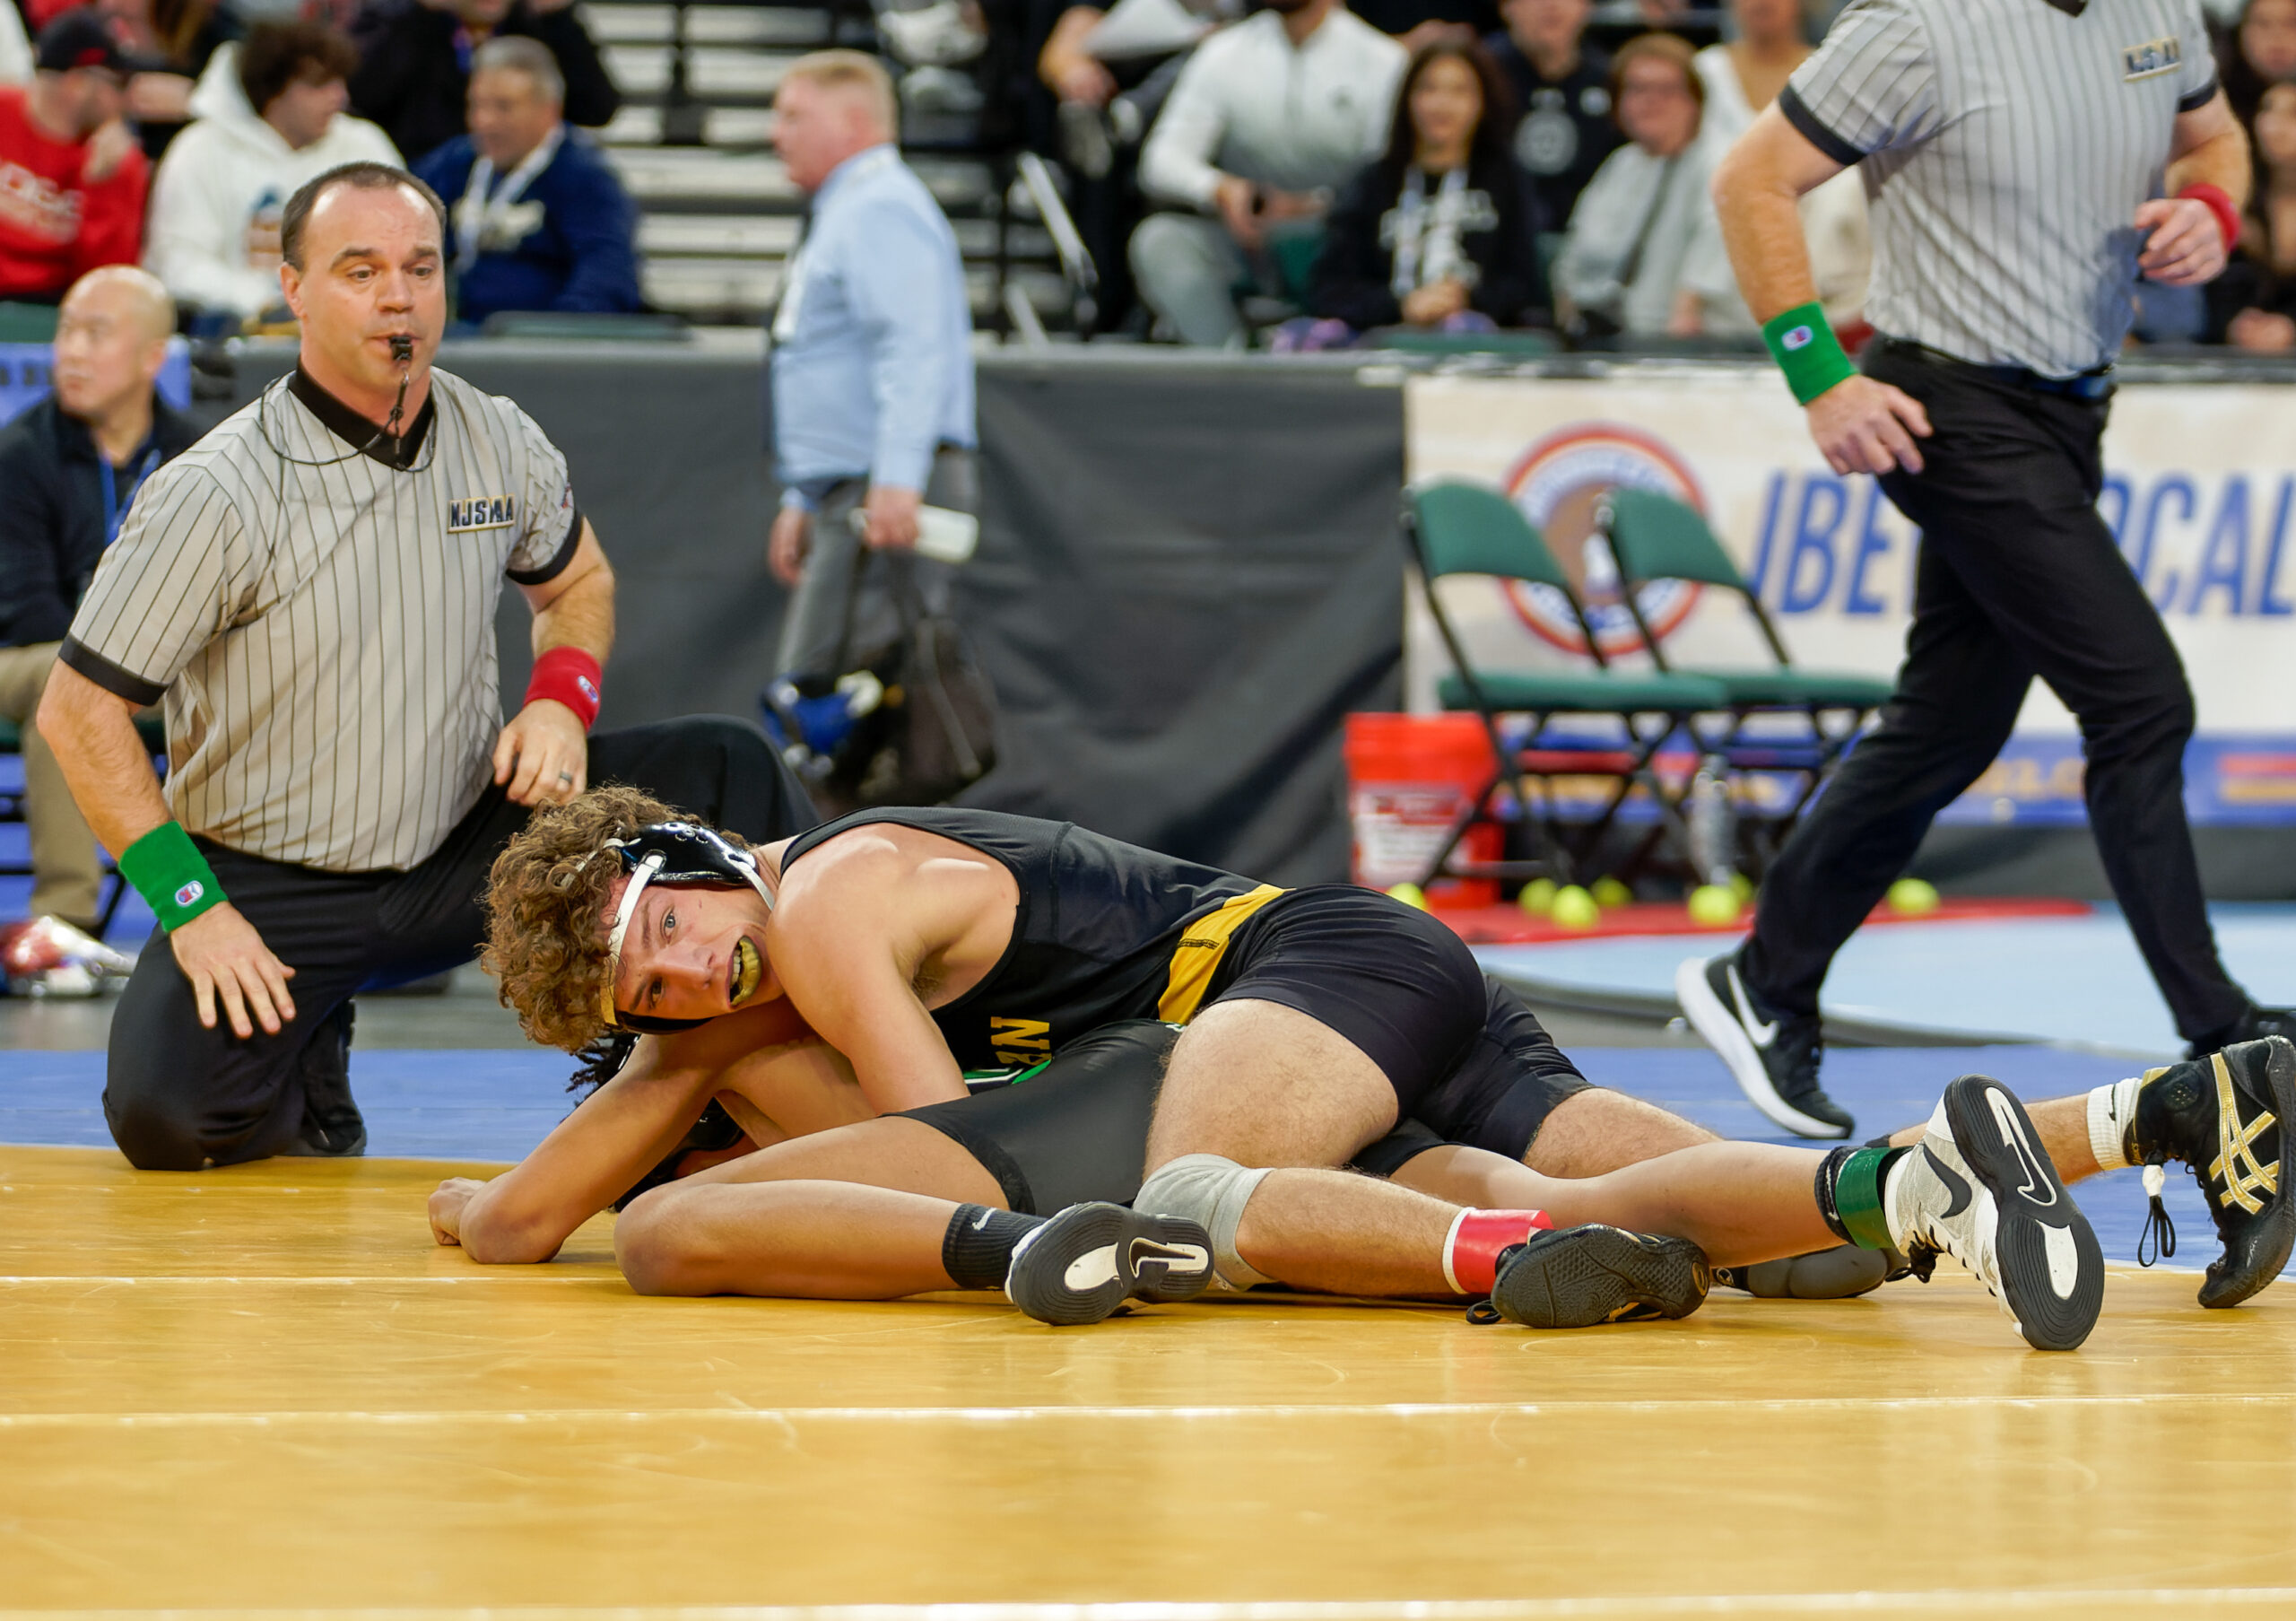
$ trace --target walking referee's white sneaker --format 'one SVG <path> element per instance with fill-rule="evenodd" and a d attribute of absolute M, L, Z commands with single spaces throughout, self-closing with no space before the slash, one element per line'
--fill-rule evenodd
<path fill-rule="evenodd" d="M 1679 965 L 1674 980 L 1679 1004 L 1692 1025 L 1721 1059 L 1746 1097 L 1770 1120 L 1787 1131 L 1809 1138 L 1829 1139 L 1848 1137 L 1854 1127 L 1853 1118 L 1826 1095 L 1817 1078 L 1822 1049 L 1820 1020 L 1813 1015 L 1788 1016 L 1763 1006 L 1742 980 L 1735 952 L 1707 959 L 1691 958 Z"/>
<path fill-rule="evenodd" d="M 1996 1079 L 1971 1074 L 1949 1085 L 1920 1141 L 1890 1169 L 1883 1203 L 1891 1237 L 1925 1281 L 1939 1251 L 1953 1256 L 1984 1282 L 2028 1342 L 2039 1350 L 2071 1350 L 2086 1339 L 2100 1311 L 2103 1280 L 2102 1253 L 2090 1224 L 2063 1184 L 2019 1100 Z"/>

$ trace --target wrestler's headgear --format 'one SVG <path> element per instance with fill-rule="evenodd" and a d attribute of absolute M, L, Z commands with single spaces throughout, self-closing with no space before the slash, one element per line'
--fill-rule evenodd
<path fill-rule="evenodd" d="M 610 930 L 600 995 L 600 1014 L 607 1028 L 660 1033 L 691 1028 L 708 1021 L 625 1014 L 616 1007 L 614 996 L 621 951 L 640 896 L 648 885 L 752 887 L 770 911 L 775 902 L 753 853 L 736 847 L 714 830 L 692 823 L 669 822 L 648 825 L 626 838 L 609 841 L 604 849 L 615 854 L 629 876 Z"/>

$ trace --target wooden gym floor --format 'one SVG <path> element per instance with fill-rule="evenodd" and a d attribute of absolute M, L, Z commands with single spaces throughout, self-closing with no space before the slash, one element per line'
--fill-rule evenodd
<path fill-rule="evenodd" d="M 728 1614 L 756 1607 L 975 1605 L 944 1614 L 1288 1618 L 1889 1612 L 2065 1616 L 2296 1607 L 2296 1286 L 2227 1314 L 2198 1310 L 2190 1274 L 2115 1272 L 2099 1332 L 2074 1355 L 2027 1353 L 1987 1297 L 1959 1274 L 1855 1303 L 1784 1304 L 1722 1294 L 1688 1322 L 1544 1336 L 1466 1325 L 1455 1311 L 1259 1300 L 1149 1311 L 1088 1330 L 1048 1330 L 982 1295 L 876 1305 L 636 1299 L 618 1278 L 600 1221 L 550 1267 L 485 1269 L 430 1242 L 422 1213 L 438 1162 L 278 1163 L 196 1176 L 138 1175 L 108 1150 L 0 1148 L 0 1613 L 103 1610 Z"/>

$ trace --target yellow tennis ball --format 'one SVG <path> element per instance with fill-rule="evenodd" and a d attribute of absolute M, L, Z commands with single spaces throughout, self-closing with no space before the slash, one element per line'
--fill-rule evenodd
<path fill-rule="evenodd" d="M 1939 893 L 1930 883 L 1909 876 L 1894 882 L 1887 892 L 1886 902 L 1892 910 L 1900 914 L 1911 916 L 1926 915 L 1937 910 L 1940 903 Z"/>
<path fill-rule="evenodd" d="M 1752 879 L 1744 875 L 1733 872 L 1728 885 L 1742 902 L 1750 902 L 1755 898 L 1756 887 Z"/>
<path fill-rule="evenodd" d="M 1559 887 L 1552 878 L 1541 877 L 1526 883 L 1518 895 L 1517 903 L 1525 914 L 1535 917 L 1551 916 Z"/>
<path fill-rule="evenodd" d="M 1428 903 L 1423 891 L 1420 885 L 1405 882 L 1391 886 L 1386 893 L 1391 897 L 1412 908 L 1423 911 L 1428 910 Z"/>
<path fill-rule="evenodd" d="M 1553 922 L 1562 928 L 1575 930 L 1591 928 L 1600 921 L 1601 908 L 1587 889 L 1575 885 L 1562 887 L 1556 893 L 1551 916 Z"/>
<path fill-rule="evenodd" d="M 1622 907 L 1632 903 L 1633 894 L 1630 887 L 1615 876 L 1605 876 L 1597 879 L 1591 888 L 1591 896 L 1597 904 L 1605 909 Z"/>
<path fill-rule="evenodd" d="M 1688 912 L 1693 922 L 1709 927 L 1726 926 L 1737 922 L 1742 908 L 1742 903 L 1735 891 L 1728 885 L 1700 885 L 1688 898 Z"/>

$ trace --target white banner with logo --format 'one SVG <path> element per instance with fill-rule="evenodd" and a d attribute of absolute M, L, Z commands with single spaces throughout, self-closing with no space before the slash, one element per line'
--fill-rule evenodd
<path fill-rule="evenodd" d="M 1808 440 L 1802 413 L 1770 368 L 1645 368 L 1601 380 L 1416 377 L 1405 396 L 1409 477 L 1465 476 L 1502 486 L 1542 532 L 1588 602 L 1599 638 L 1631 667 L 1646 665 L 1603 544 L 1588 544 L 1599 496 L 1618 484 L 1660 490 L 1701 510 L 1759 594 L 1798 665 L 1886 675 L 1897 667 L 1909 614 L 1917 536 L 1869 477 L 1833 475 Z M 2196 821 L 2296 823 L 2296 390 L 2266 387 L 2148 385 L 2125 388 L 2116 399 L 2106 444 L 2108 480 L 2099 508 L 2180 647 L 2197 702 L 2202 734 L 2187 760 L 2188 803 Z M 2043 824 L 2081 820 L 2078 732 L 2072 717 L 2037 683 L 2010 750 L 1945 819 Z M 1492 664 L 1587 667 L 1582 641 L 1558 593 L 1462 580 L 1443 588 L 1474 657 Z M 1676 666 L 1760 666 L 1768 658 L 1752 618 L 1730 592 L 1660 581 L 1646 588 L 1639 605 Z M 1448 663 L 1416 600 L 1407 645 L 1412 707 L 1432 708 L 1434 682 Z"/>

